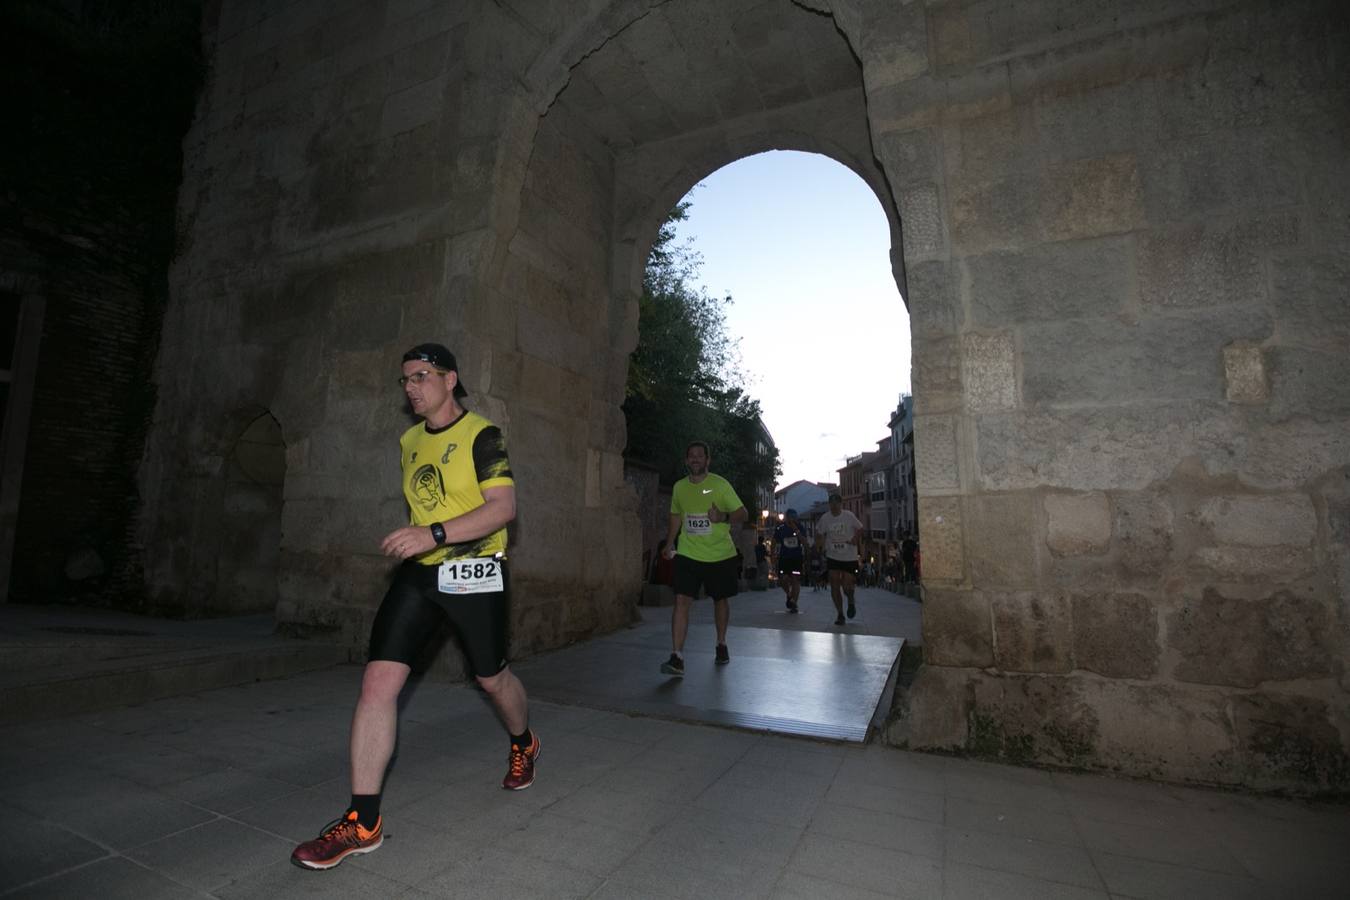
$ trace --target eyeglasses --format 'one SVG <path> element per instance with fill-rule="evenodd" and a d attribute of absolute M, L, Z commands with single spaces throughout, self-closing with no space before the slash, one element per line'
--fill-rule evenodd
<path fill-rule="evenodd" d="M 398 378 L 398 384 L 402 387 L 410 382 L 416 385 L 420 385 L 433 375 L 441 375 L 446 374 L 446 370 L 437 370 L 433 371 L 429 370 L 423 370 L 415 372 L 410 375 L 403 375 Z"/>

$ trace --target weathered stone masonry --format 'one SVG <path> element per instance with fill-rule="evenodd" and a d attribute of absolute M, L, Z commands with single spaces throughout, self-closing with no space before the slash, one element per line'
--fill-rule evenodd
<path fill-rule="evenodd" d="M 1109 23 L 1070 4 L 929 4 L 930 72 L 871 96 L 873 131 L 898 129 L 908 173 L 897 177 L 915 333 L 916 451 L 926 574 L 925 668 L 891 732 L 896 741 L 1210 782 L 1345 788 L 1347 783 L 1346 546 L 1332 524 L 1345 495 L 1347 450 L 1345 266 L 1345 189 L 1346 63 L 1332 47 L 1345 35 L 1345 18 L 1328 5 L 1190 4 L 1181 16 L 1157 17 L 1151 4 L 1132 4 Z M 929 223 L 922 248 L 910 245 L 911 209 Z"/>
<path fill-rule="evenodd" d="M 773 147 L 821 151 L 849 166 L 875 190 L 893 228 L 893 266 L 912 313 L 921 527 L 926 578 L 925 665 L 887 732 L 893 742 L 1211 782 L 1344 790 L 1349 782 L 1350 400 L 1348 303 L 1346 15 L 1326 2 L 791 2 L 435 3 L 425 0 L 285 5 L 223 0 L 207 27 L 213 74 L 189 139 L 180 219 L 188 247 L 176 267 L 160 372 L 160 406 L 142 474 L 148 578 L 161 596 L 229 598 L 234 559 L 220 550 L 226 469 L 239 437 L 266 410 L 279 423 L 285 452 L 277 610 L 283 624 L 363 640 L 388 564 L 371 549 L 401 513 L 391 441 L 405 423 L 390 377 L 401 349 L 433 334 L 457 347 L 473 405 L 506 427 L 519 480 L 515 638 L 518 652 L 548 648 L 619 625 L 636 595 L 639 548 L 632 492 L 622 480 L 622 391 L 642 261 L 665 211 L 702 177 L 739 157 Z"/>

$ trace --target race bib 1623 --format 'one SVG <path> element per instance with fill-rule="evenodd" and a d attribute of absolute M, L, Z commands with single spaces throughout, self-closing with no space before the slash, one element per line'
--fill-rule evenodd
<path fill-rule="evenodd" d="M 700 535 L 710 534 L 712 530 L 712 523 L 708 514 L 697 515 L 695 514 L 688 514 L 685 520 L 685 532 L 689 534 Z"/>

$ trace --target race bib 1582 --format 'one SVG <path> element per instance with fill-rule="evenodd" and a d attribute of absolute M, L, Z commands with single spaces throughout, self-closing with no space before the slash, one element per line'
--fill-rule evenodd
<path fill-rule="evenodd" d="M 502 561 L 494 557 L 468 559 L 448 560 L 440 564 L 438 574 L 438 587 L 441 592 L 451 594 L 466 594 L 492 592 L 502 592 L 504 588 Z"/>

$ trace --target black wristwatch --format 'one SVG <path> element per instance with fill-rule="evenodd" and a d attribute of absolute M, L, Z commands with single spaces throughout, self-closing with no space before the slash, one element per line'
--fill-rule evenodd
<path fill-rule="evenodd" d="M 430 530 L 437 546 L 442 545 L 446 543 L 446 533 L 442 523 L 437 522 L 430 525 Z"/>

